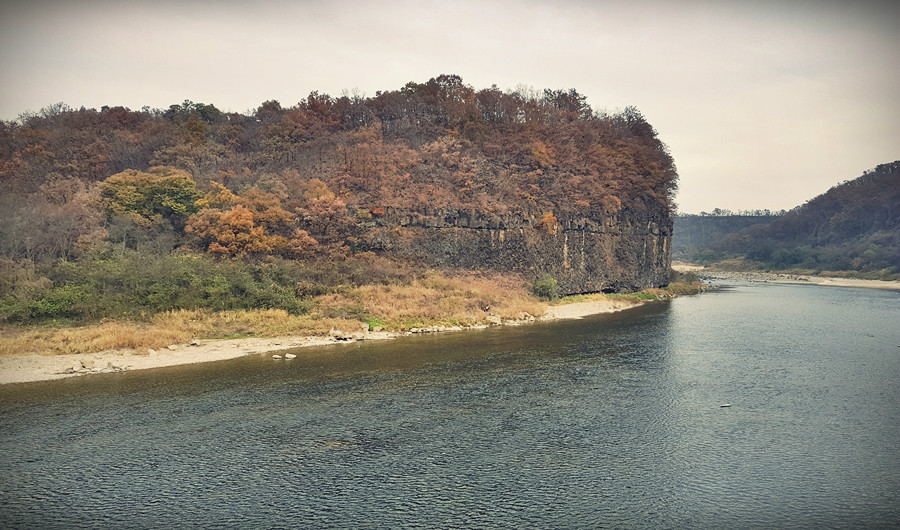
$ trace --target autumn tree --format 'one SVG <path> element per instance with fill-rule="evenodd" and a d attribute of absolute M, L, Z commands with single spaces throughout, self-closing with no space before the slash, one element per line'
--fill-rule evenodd
<path fill-rule="evenodd" d="M 10 258 L 27 260 L 32 262 L 59 259 L 67 260 L 98 245 L 108 234 L 104 226 L 99 194 L 96 185 L 89 186 L 76 178 L 55 173 L 50 175 L 37 193 L 19 199 L 17 205 L 9 204 L 6 214 L 0 218 L 0 252 Z"/>
<path fill-rule="evenodd" d="M 551 212 L 545 212 L 537 224 L 537 227 L 542 230 L 549 234 L 556 234 L 559 230 L 559 225 L 558 218 Z"/>
<path fill-rule="evenodd" d="M 199 210 L 195 202 L 201 197 L 194 181 L 187 172 L 170 167 L 158 166 L 145 171 L 127 170 L 113 175 L 102 182 L 100 188 L 102 198 L 109 214 L 120 214 L 126 216 L 140 226 L 148 227 L 168 222 L 177 230 L 183 230 L 188 217 Z"/>
<path fill-rule="evenodd" d="M 298 226 L 296 216 L 283 208 L 278 196 L 252 187 L 238 196 L 220 184 L 213 182 L 211 191 L 197 203 L 202 209 L 190 218 L 185 231 L 197 237 L 202 247 L 209 252 L 216 255 L 238 258 L 272 255 L 297 258 L 308 255 L 318 246 L 318 242 Z"/>
<path fill-rule="evenodd" d="M 214 106 L 187 100 L 164 109 L 105 107 L 99 111 L 53 105 L 12 122 L 0 122 L 0 197 L 36 199 L 49 175 L 65 175 L 89 185 L 100 181 L 111 238 L 121 242 L 123 230 L 138 234 L 137 228 L 179 235 L 179 228 L 196 209 L 193 202 L 198 196 L 184 178 L 186 196 L 169 205 L 147 198 L 136 182 L 140 173 L 153 175 L 155 165 L 176 168 L 207 192 L 207 181 L 219 182 L 241 199 L 225 207 L 206 206 L 226 212 L 240 203 L 266 232 L 290 239 L 288 227 L 308 229 L 324 246 L 339 245 L 353 238 L 356 226 L 348 212 L 388 207 L 416 210 L 429 206 L 499 212 L 553 212 L 560 217 L 576 213 L 605 215 L 628 209 L 651 212 L 658 217 L 668 216 L 678 178 L 672 157 L 642 114 L 633 106 L 612 114 L 591 109 L 584 95 L 573 89 L 536 89 L 522 85 L 508 91 L 493 86 L 477 91 L 456 75 L 446 74 L 367 97 L 355 92 L 336 98 L 315 91 L 291 107 L 267 100 L 249 114 L 223 113 Z M 331 195 L 305 196 L 314 178 L 325 185 Z M 7 218 L 21 213 L 16 200 L 2 201 Z M 270 199 L 248 189 L 274 194 L 282 210 L 272 206 Z"/>
<path fill-rule="evenodd" d="M 347 204 L 329 189 L 326 183 L 318 179 L 312 179 L 308 184 L 304 192 L 302 205 L 298 209 L 301 222 L 306 229 L 319 241 L 324 244 L 333 246 L 343 244 L 352 231 L 354 224 L 354 220 L 348 213 Z"/>

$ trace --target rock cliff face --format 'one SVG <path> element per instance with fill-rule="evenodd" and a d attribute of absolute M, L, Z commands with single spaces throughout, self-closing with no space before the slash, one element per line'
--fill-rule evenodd
<path fill-rule="evenodd" d="M 561 294 L 607 291 L 637 290 L 665 285 L 670 280 L 672 223 L 668 216 L 653 218 L 645 212 L 623 211 L 608 217 L 562 217 L 550 224 L 541 222 L 541 214 L 529 213 L 499 215 L 473 210 L 426 209 L 419 211 L 385 209 L 382 215 L 375 215 L 364 244 L 370 249 L 400 257 L 424 260 L 431 265 L 516 272 L 534 280 L 547 273 L 558 280 Z"/>

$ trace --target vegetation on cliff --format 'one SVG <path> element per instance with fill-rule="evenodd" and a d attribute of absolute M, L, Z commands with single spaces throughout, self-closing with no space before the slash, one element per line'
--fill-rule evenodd
<path fill-rule="evenodd" d="M 476 90 L 451 74 L 367 97 L 348 95 L 336 98 L 314 92 L 290 108 L 269 100 L 250 114 L 224 113 L 212 105 L 187 101 L 164 109 L 72 109 L 60 103 L 0 126 L 0 323 L 87 322 L 121 318 L 147 320 L 167 311 L 283 310 L 291 315 L 352 320 L 379 319 L 401 328 L 405 321 L 364 302 L 366 290 L 416 286 L 432 275 L 422 263 L 393 260 L 366 237 L 386 211 L 438 208 L 484 212 L 498 215 L 539 212 L 535 229 L 553 233 L 561 215 L 614 216 L 623 211 L 643 212 L 663 225 L 668 219 L 677 179 L 673 162 L 653 129 L 634 107 L 611 114 L 591 109 L 577 90 Z M 498 283 L 527 292 L 531 279 L 510 280 L 495 274 Z M 470 289 L 466 297 L 496 308 L 504 304 Z"/>
<path fill-rule="evenodd" d="M 844 271 L 879 276 L 900 275 L 900 161 L 880 165 L 854 180 L 845 182 L 812 199 L 805 204 L 776 217 L 758 218 L 749 227 L 731 232 L 716 240 L 704 240 L 705 248 L 694 248 L 693 260 L 709 263 L 724 261 L 724 265 L 785 270 L 796 269 L 807 271 Z M 690 240 L 690 234 L 675 233 L 676 244 L 680 236 Z"/>

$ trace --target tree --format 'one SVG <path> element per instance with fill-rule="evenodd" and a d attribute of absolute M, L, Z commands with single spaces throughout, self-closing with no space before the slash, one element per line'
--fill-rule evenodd
<path fill-rule="evenodd" d="M 549 234 L 554 234 L 558 232 L 559 228 L 558 218 L 551 212 L 546 212 L 538 222 L 537 227 L 545 231 Z"/>
<path fill-rule="evenodd" d="M 186 232 L 196 236 L 205 250 L 216 255 L 238 258 L 272 255 L 299 258 L 309 254 L 318 247 L 318 242 L 305 231 L 297 227 L 297 217 L 284 209 L 276 195 L 254 188 L 249 189 L 239 195 L 235 194 L 220 184 L 213 182 L 211 191 L 196 203 L 203 209 L 191 217 L 186 227 Z"/>
<path fill-rule="evenodd" d="M 264 228 L 254 223 L 252 211 L 241 205 L 237 205 L 225 212 L 209 209 L 204 210 L 192 217 L 186 228 L 187 232 L 198 236 L 205 244 L 209 253 L 234 257 L 259 256 L 272 253 L 279 244 L 276 238 L 266 233 Z"/>
<path fill-rule="evenodd" d="M 74 177 L 50 174 L 38 193 L 18 198 L 18 207 L 12 206 L 12 212 L 0 219 L 0 252 L 11 258 L 33 261 L 43 261 L 60 258 L 69 259 L 101 242 L 107 233 L 102 224 L 103 217 L 96 185 L 90 187 Z"/>
<path fill-rule="evenodd" d="M 559 292 L 558 281 L 551 276 L 546 274 L 536 280 L 532 287 L 532 292 L 537 296 L 542 299 L 550 301 L 555 301 L 559 299 Z"/>
<path fill-rule="evenodd" d="M 328 189 L 327 184 L 318 179 L 311 179 L 304 194 L 304 201 L 298 211 L 302 223 L 319 242 L 330 245 L 338 245 L 344 242 L 355 223 L 348 213 L 347 204 Z"/>
<path fill-rule="evenodd" d="M 198 211 L 196 202 L 201 196 L 194 181 L 187 172 L 170 167 L 158 166 L 146 171 L 127 170 L 113 175 L 101 183 L 100 189 L 108 214 L 123 214 L 141 226 L 148 227 L 161 224 L 167 221 L 178 231 L 183 230 L 188 217 Z"/>

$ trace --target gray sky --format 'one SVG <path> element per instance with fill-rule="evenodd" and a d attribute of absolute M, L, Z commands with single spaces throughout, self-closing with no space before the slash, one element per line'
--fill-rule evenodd
<path fill-rule="evenodd" d="M 25 0 L 0 3 L 0 120 L 60 102 L 76 107 L 124 106 L 165 108 L 186 99 L 213 104 L 225 111 L 245 112 L 272 98 L 290 107 L 314 90 L 337 96 L 355 88 L 367 96 L 446 73 L 457 74 L 477 89 L 496 84 L 504 90 L 522 84 L 538 88 L 577 88 L 595 108 L 610 110 L 637 105 L 670 148 L 680 172 L 679 211 L 690 213 L 713 209 L 792 208 L 875 165 L 900 158 L 900 8 L 869 1 L 745 1 L 741 2 L 606 0 L 513 1 L 509 0 L 387 1 L 338 0 L 322 1 Z"/>

